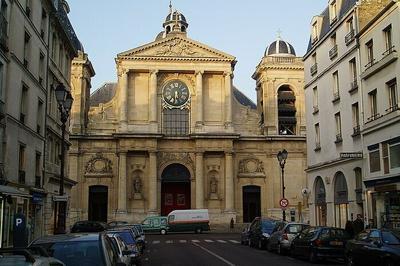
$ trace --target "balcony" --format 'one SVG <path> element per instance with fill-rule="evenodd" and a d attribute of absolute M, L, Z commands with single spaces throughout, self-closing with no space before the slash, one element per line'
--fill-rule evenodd
<path fill-rule="evenodd" d="M 366 65 L 365 67 L 365 71 L 361 74 L 361 78 L 365 80 L 369 78 L 383 69 L 387 66 L 394 62 L 398 59 L 398 54 L 396 50 L 395 51 L 394 46 L 390 48 L 382 54 L 382 59 L 378 61 L 373 60 Z"/>
<path fill-rule="evenodd" d="M 390 113 L 394 112 L 398 110 L 400 110 L 400 108 L 398 104 L 397 103 L 393 105 L 384 111 L 386 111 L 386 113 Z"/>
<path fill-rule="evenodd" d="M 0 15 L 0 49 L 6 52 L 8 52 L 8 37 L 7 33 L 8 23 L 4 15 Z"/>
<path fill-rule="evenodd" d="M 350 88 L 348 92 L 351 94 L 357 91 L 358 89 L 358 82 L 355 78 L 354 81 L 350 83 Z"/>
<path fill-rule="evenodd" d="M 338 19 L 336 15 L 335 17 L 332 18 L 330 22 L 330 25 L 332 25 L 337 22 Z"/>
<path fill-rule="evenodd" d="M 312 76 L 313 76 L 317 73 L 318 69 L 317 64 L 316 62 L 312 67 L 311 65 L 310 71 Z"/>
<path fill-rule="evenodd" d="M 367 123 L 371 122 L 381 117 L 382 116 L 378 113 L 376 113 L 371 116 L 372 117 L 367 118 Z"/>
<path fill-rule="evenodd" d="M 25 171 L 23 170 L 19 170 L 18 182 L 21 184 L 25 184 Z"/>
<path fill-rule="evenodd" d="M 319 39 L 318 36 L 314 36 L 316 37 L 312 38 L 312 44 L 316 43 Z"/>
<path fill-rule="evenodd" d="M 353 132 L 352 137 L 355 137 L 360 135 L 361 131 L 360 129 L 360 125 L 357 125 L 353 127 Z"/>
<path fill-rule="evenodd" d="M 336 92 L 334 92 L 333 97 L 332 103 L 335 103 L 339 101 L 340 99 L 340 95 L 338 91 Z"/>
<path fill-rule="evenodd" d="M 313 114 L 317 114 L 319 111 L 319 107 L 317 106 L 313 106 Z"/>
<path fill-rule="evenodd" d="M 345 43 L 347 46 L 355 40 L 355 32 L 353 28 L 345 37 Z"/>
<path fill-rule="evenodd" d="M 337 144 L 342 143 L 343 140 L 341 132 L 340 134 L 337 134 L 336 137 L 335 143 Z"/>
<path fill-rule="evenodd" d="M 393 53 L 394 52 L 396 52 L 395 48 L 394 50 L 395 46 L 392 46 L 388 49 L 382 54 L 383 58 Z"/>
<path fill-rule="evenodd" d="M 335 58 L 338 54 L 338 46 L 336 45 L 334 45 L 329 52 L 329 56 L 331 60 Z"/>

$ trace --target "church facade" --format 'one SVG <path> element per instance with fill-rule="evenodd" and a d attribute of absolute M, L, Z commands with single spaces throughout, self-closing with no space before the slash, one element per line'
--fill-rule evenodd
<path fill-rule="evenodd" d="M 279 151 L 286 149 L 289 154 L 285 167 L 285 195 L 289 202 L 287 212 L 288 220 L 308 221 L 307 197 L 306 160 L 304 101 L 304 70 L 301 58 L 296 57 L 293 47 L 279 38 L 268 47 L 253 76 L 256 82 L 257 104 L 253 102 L 233 86 L 235 57 L 191 39 L 187 35 L 188 24 L 184 15 L 171 9 L 163 25 L 164 29 L 153 42 L 116 55 L 116 66 L 119 80 L 115 83 L 107 83 L 90 95 L 90 82 L 85 77 L 85 64 L 74 64 L 72 70 L 72 92 L 75 100 L 72 113 L 69 159 L 69 177 L 77 182 L 71 193 L 70 212 L 74 212 L 73 219 L 80 220 L 84 219 L 105 221 L 118 220 L 138 222 L 150 215 L 166 215 L 174 209 L 208 208 L 212 224 L 227 224 L 232 217 L 237 222 L 250 222 L 256 215 L 282 217 L 279 201 L 282 196 L 281 168 L 276 157 Z"/>

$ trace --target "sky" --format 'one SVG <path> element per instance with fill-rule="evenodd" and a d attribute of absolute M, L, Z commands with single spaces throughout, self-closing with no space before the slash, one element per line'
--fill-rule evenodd
<path fill-rule="evenodd" d="M 178 0 L 172 0 L 173 8 L 184 14 L 189 24 L 188 30 L 188 37 L 236 57 L 237 62 L 234 73 L 234 85 L 254 101 L 256 100 L 255 82 L 251 77 L 262 57 L 267 46 L 276 39 L 279 31 L 283 40 L 287 41 L 293 45 L 298 56 L 304 56 L 310 35 L 310 22 L 313 16 L 320 14 L 328 4 L 328 0 Z M 113 82 L 117 81 L 115 58 L 118 53 L 152 42 L 158 33 L 163 30 L 162 25 L 169 11 L 169 0 L 67 0 L 71 10 L 69 15 L 70 20 L 92 63 L 96 73 L 92 80 L 92 92 L 106 82 Z"/>

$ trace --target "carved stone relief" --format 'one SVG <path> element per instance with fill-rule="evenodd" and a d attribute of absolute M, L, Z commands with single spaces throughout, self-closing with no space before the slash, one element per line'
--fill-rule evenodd
<path fill-rule="evenodd" d="M 141 178 L 142 172 L 138 170 L 132 173 L 132 183 L 133 199 L 137 200 L 142 199 L 142 187 L 143 189 L 142 176 Z"/>
<path fill-rule="evenodd" d="M 192 167 L 190 168 L 194 169 L 194 162 L 192 158 L 191 159 L 191 154 L 186 152 L 180 153 L 175 153 L 159 152 L 158 154 L 159 168 L 163 168 L 162 167 L 170 162 L 181 162 L 187 166 Z"/>
<path fill-rule="evenodd" d="M 101 153 L 97 153 L 94 157 L 92 157 L 86 165 L 85 170 L 85 177 L 111 177 L 113 176 L 112 165 L 112 161 L 109 159 L 104 157 Z"/>
<path fill-rule="evenodd" d="M 175 56 L 198 57 L 203 55 L 198 51 L 198 49 L 197 48 L 180 39 L 175 39 L 165 43 L 159 48 L 155 51 L 155 55 L 160 56 Z"/>
<path fill-rule="evenodd" d="M 239 167 L 238 176 L 241 177 L 266 177 L 264 169 L 263 162 L 255 158 L 247 158 L 239 161 Z"/>

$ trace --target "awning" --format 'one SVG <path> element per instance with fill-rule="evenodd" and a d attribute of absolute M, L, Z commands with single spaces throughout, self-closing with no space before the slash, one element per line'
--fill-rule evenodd
<path fill-rule="evenodd" d="M 24 191 L 22 191 L 14 187 L 8 186 L 0 185 L 0 195 L 5 195 L 16 196 L 20 197 L 31 198 L 31 195 L 28 193 Z"/>
<path fill-rule="evenodd" d="M 371 187 L 384 185 L 398 183 L 400 182 L 400 176 L 393 176 L 391 177 L 386 177 L 369 180 L 365 180 L 364 183 L 366 187 Z"/>

